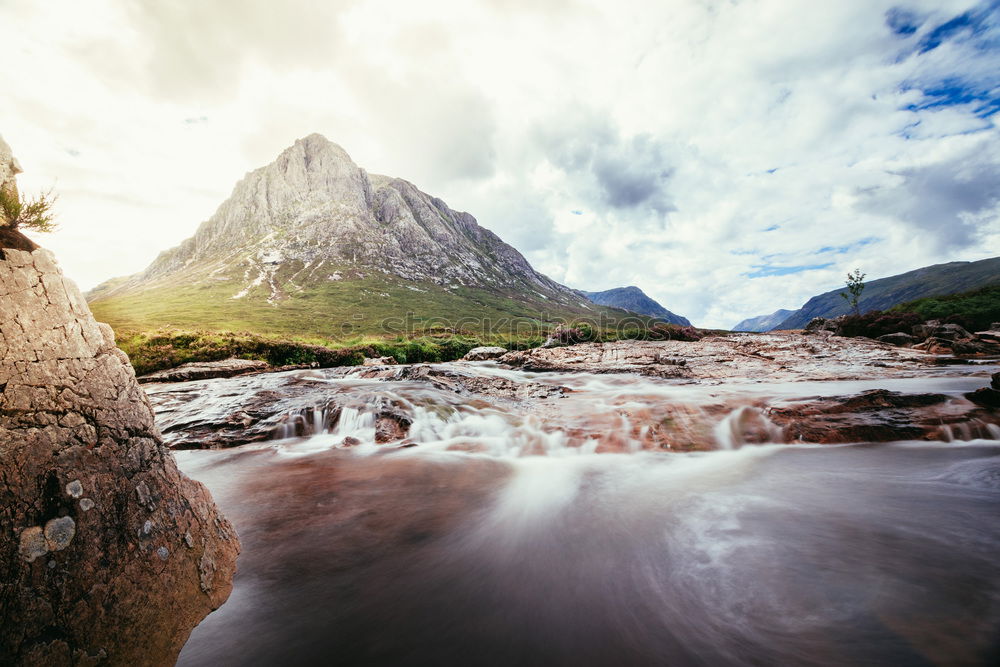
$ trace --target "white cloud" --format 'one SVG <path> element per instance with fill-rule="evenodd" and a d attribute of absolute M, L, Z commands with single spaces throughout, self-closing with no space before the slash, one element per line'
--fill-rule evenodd
<path fill-rule="evenodd" d="M 29 191 L 56 186 L 63 229 L 43 242 L 55 250 L 67 272 L 87 288 L 108 277 L 141 270 L 157 253 L 186 237 L 222 202 L 242 173 L 267 163 L 296 138 L 317 131 L 340 143 L 369 171 L 400 176 L 474 215 L 555 279 L 587 290 L 634 284 L 698 325 L 726 326 L 748 316 L 799 305 L 814 294 L 837 286 L 856 265 L 875 278 L 938 262 L 1000 255 L 1000 144 L 995 123 L 981 106 L 1000 97 L 996 16 L 981 4 L 963 1 L 794 3 L 772 0 L 599 3 L 440 2 L 414 3 L 349 0 L 333 3 L 230 2 L 171 5 L 106 2 L 8 2 L 0 6 L 0 42 L 5 43 L 0 129 L 25 168 L 20 184 Z M 967 11 L 967 26 L 943 33 L 934 29 Z M 776 277 L 774 267 L 822 267 Z"/>

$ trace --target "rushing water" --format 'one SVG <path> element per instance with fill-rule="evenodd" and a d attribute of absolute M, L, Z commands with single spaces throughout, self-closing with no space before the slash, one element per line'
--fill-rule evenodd
<path fill-rule="evenodd" d="M 579 375 L 538 377 L 481 365 L 476 372 L 517 382 L 557 383 L 573 389 L 548 412 L 517 401 L 474 401 L 418 383 L 317 377 L 344 407 L 333 420 L 320 402 L 305 405 L 280 423 L 299 420 L 303 427 L 278 427 L 275 435 L 311 434 L 232 450 L 177 452 L 184 471 L 207 484 L 242 536 L 243 548 L 233 596 L 194 631 L 179 664 L 550 665 L 862 665 L 999 664 L 1000 651 L 1000 443 L 986 426 L 960 442 L 837 445 L 746 445 L 746 432 L 778 435 L 759 406 L 806 396 L 828 396 L 877 387 L 958 394 L 984 384 L 955 370 L 934 379 L 783 385 L 680 385 L 638 377 Z M 635 414 L 666 409 L 706 417 L 722 451 L 679 453 L 645 450 Z M 411 448 L 375 444 L 375 418 L 370 406 L 390 404 L 412 416 Z M 205 383 L 197 397 L 212 404 L 277 380 L 260 376 Z M 209 410 L 194 400 L 186 410 Z M 362 443 L 344 449 L 345 437 Z"/>

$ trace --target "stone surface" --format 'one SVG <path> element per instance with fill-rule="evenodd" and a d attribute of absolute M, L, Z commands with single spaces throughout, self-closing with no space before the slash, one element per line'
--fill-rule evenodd
<path fill-rule="evenodd" d="M 900 332 L 879 336 L 876 340 L 896 346 L 906 347 L 910 346 L 916 342 L 916 338 L 912 335 Z"/>
<path fill-rule="evenodd" d="M 205 487 L 181 474 L 155 427 L 152 410 L 125 355 L 115 347 L 111 328 L 96 323 L 75 285 L 63 277 L 49 251 L 38 249 L 31 252 L 6 247 L 0 250 L 0 572 L 0 664 L 34 665 L 123 664 L 171 665 L 194 625 L 228 598 L 239 545 L 234 529 L 218 511 Z M 17 167 L 0 141 L 0 179 L 7 187 Z M 185 534 L 192 535 L 192 548 L 178 549 Z M 146 535 L 140 528 L 149 520 L 157 527 Z M 167 561 L 158 555 L 163 548 L 172 555 Z"/>
<path fill-rule="evenodd" d="M 878 389 L 851 396 L 839 396 L 816 400 L 806 400 L 768 410 L 768 418 L 782 428 L 787 442 L 797 441 L 827 444 L 857 442 L 883 442 L 905 440 L 942 440 L 942 425 L 949 423 L 963 423 L 969 419 L 968 412 L 961 406 L 948 406 L 948 397 L 940 394 L 904 394 Z"/>
<path fill-rule="evenodd" d="M 0 188 L 7 189 L 15 187 L 15 176 L 22 171 L 20 165 L 14 156 L 9 145 L 4 140 L 0 135 Z"/>
<path fill-rule="evenodd" d="M 394 365 L 398 363 L 396 359 L 390 356 L 382 356 L 384 357 L 365 358 L 363 362 L 363 366 L 377 366 Z"/>
<path fill-rule="evenodd" d="M 965 397 L 977 405 L 992 409 L 1000 408 L 1000 390 L 989 387 L 985 387 L 972 392 L 966 393 Z"/>
<path fill-rule="evenodd" d="M 969 339 L 974 336 L 958 324 L 941 324 L 933 321 L 913 326 L 913 332 L 915 336 L 922 339 L 926 339 L 932 337 L 952 341 L 960 339 Z"/>
<path fill-rule="evenodd" d="M 501 357 L 509 351 L 505 348 L 494 346 L 482 346 L 471 349 L 461 360 L 468 361 L 482 361 L 495 359 Z"/>
<path fill-rule="evenodd" d="M 978 338 L 987 341 L 995 343 L 1000 343 L 1000 330 L 994 329 L 989 330 L 977 332 L 974 335 Z"/>
<path fill-rule="evenodd" d="M 184 364 L 175 368 L 159 371 L 138 377 L 139 383 L 168 382 L 182 382 L 186 381 L 236 376 L 265 370 L 270 367 L 266 361 L 230 358 L 225 360 L 210 362 L 199 362 Z"/>
<path fill-rule="evenodd" d="M 710 336 L 695 342 L 673 341 L 621 341 L 609 343 L 586 343 L 569 346 L 510 352 L 499 359 L 500 363 L 531 371 L 582 371 L 596 373 L 637 373 L 668 378 L 704 379 L 721 378 L 766 378 L 771 381 L 790 380 L 821 380 L 874 377 L 904 372 L 913 374 L 932 361 L 927 355 L 904 348 L 887 347 L 869 339 L 773 332 L 769 334 L 735 334 L 727 336 Z"/>

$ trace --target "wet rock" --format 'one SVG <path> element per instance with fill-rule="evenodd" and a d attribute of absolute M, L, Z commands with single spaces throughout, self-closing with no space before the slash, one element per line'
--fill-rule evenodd
<path fill-rule="evenodd" d="M 365 358 L 363 362 L 363 366 L 376 366 L 395 365 L 399 362 L 393 357 L 389 356 L 382 356 L 384 357 L 369 358 Z"/>
<path fill-rule="evenodd" d="M 219 512 L 205 488 L 180 473 L 154 425 L 153 412 L 111 330 L 95 322 L 78 289 L 63 276 L 50 252 L 2 247 L 0 255 L 0 495 L 0 664 L 51 665 L 89 664 L 100 657 L 107 664 L 172 664 L 194 625 L 228 598 L 238 547 L 235 531 Z M 147 519 L 155 519 L 164 540 L 178 542 L 187 530 L 195 537 L 195 547 L 187 557 L 161 562 L 145 552 L 135 530 Z M 203 589 L 196 570 L 196 561 L 207 556 L 216 562 L 216 577 L 209 589 Z M 136 486 L 144 484 L 155 507 L 142 503 L 136 492 Z M 0 143 L 0 165 L 4 164 L 6 144 Z M 89 498 L 76 500 L 85 490 Z M 38 557 L 50 553 L 48 563 Z"/>
<path fill-rule="evenodd" d="M 974 391 L 964 394 L 966 398 L 977 405 L 987 408 L 994 409 L 1000 408 L 1000 390 L 990 387 L 984 387 Z"/>
<path fill-rule="evenodd" d="M 854 396 L 843 396 L 814 400 L 808 400 L 771 408 L 768 413 L 769 418 L 783 429 L 788 440 L 824 444 L 859 442 L 883 442 L 903 440 L 940 440 L 942 424 L 965 421 L 968 417 L 967 411 L 958 406 L 948 406 L 948 397 L 940 394 L 905 394 L 878 389 L 864 392 Z"/>
<path fill-rule="evenodd" d="M 932 354 L 951 354 L 972 357 L 994 356 L 1000 353 L 1000 345 L 987 338 L 959 338 L 951 339 L 932 336 L 921 343 L 914 345 L 914 349 L 926 351 Z"/>
<path fill-rule="evenodd" d="M 376 443 L 381 444 L 403 440 L 407 437 L 410 424 L 409 420 L 405 420 L 398 417 L 390 416 L 382 416 L 376 419 L 375 428 L 375 439 Z"/>
<path fill-rule="evenodd" d="M 991 386 L 993 389 L 1000 390 L 1000 372 L 998 372 L 991 375 Z"/>
<path fill-rule="evenodd" d="M 837 330 L 837 324 L 835 320 L 822 317 L 815 317 L 807 323 L 803 330 L 806 332 L 814 333 L 822 331 L 828 331 L 832 332 Z"/>
<path fill-rule="evenodd" d="M 464 373 L 454 368 L 441 367 L 427 364 L 418 364 L 402 367 L 389 376 L 383 376 L 383 379 L 426 381 L 438 388 L 458 393 L 475 394 L 493 398 L 503 398 L 515 400 L 536 399 L 559 395 L 565 392 L 566 388 L 546 383 L 516 381 L 497 376 L 485 376 Z"/>
<path fill-rule="evenodd" d="M 888 334 L 877 337 L 878 341 L 901 347 L 908 347 L 914 344 L 917 339 L 913 336 L 900 331 L 896 333 Z"/>
<path fill-rule="evenodd" d="M 914 326 L 913 331 L 915 336 L 922 339 L 933 337 L 946 340 L 968 339 L 972 338 L 972 334 L 957 324 L 942 324 L 934 322 L 929 322 L 924 324 Z"/>
<path fill-rule="evenodd" d="M 529 371 L 612 373 L 635 373 L 662 378 L 696 380 L 730 378 L 766 378 L 770 381 L 863 378 L 917 372 L 916 367 L 934 363 L 926 355 L 903 348 L 888 348 L 870 339 L 827 336 L 808 336 L 798 333 L 777 332 L 766 334 L 733 334 L 726 336 L 709 336 L 697 341 L 620 341 L 609 343 L 589 343 L 546 349 L 539 348 L 510 352 L 499 359 L 499 363 Z"/>
<path fill-rule="evenodd" d="M 497 359 L 508 352 L 505 348 L 494 346 L 482 346 L 471 349 L 463 358 L 464 361 L 481 361 Z"/>
<path fill-rule="evenodd" d="M 266 370 L 269 366 L 265 361 L 230 358 L 222 361 L 188 363 L 174 368 L 155 372 L 137 378 L 140 383 L 177 382 L 216 378 L 232 377 Z"/>

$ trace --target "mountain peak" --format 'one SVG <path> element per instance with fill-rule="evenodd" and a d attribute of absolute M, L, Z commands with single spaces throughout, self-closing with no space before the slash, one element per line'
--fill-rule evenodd
<path fill-rule="evenodd" d="M 519 252 L 479 225 L 470 214 L 456 211 L 402 179 L 370 175 L 355 164 L 345 150 L 316 132 L 295 141 L 272 162 L 247 174 L 209 220 L 204 222 L 193 237 L 163 254 L 141 274 L 94 290 L 104 298 L 111 294 L 139 293 L 162 286 L 196 286 L 204 291 L 222 292 L 223 303 L 246 303 L 258 298 L 272 305 L 304 295 L 326 294 L 352 281 L 378 281 L 388 286 L 377 291 L 359 290 L 350 298 L 381 299 L 392 293 L 390 287 L 402 285 L 409 302 L 428 288 L 410 283 L 429 283 L 446 290 L 474 289 L 511 292 L 533 303 L 589 310 L 578 294 L 536 272 Z"/>
<path fill-rule="evenodd" d="M 647 295 L 638 286 L 626 286 L 598 292 L 580 291 L 591 302 L 600 305 L 618 308 L 660 319 L 674 324 L 691 325 L 689 320 L 668 310 Z"/>

